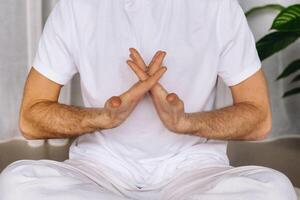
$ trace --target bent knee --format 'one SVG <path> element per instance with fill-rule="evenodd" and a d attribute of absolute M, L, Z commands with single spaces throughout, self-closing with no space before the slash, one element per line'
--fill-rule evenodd
<path fill-rule="evenodd" d="M 5 184 L 6 186 L 11 184 L 14 185 L 16 181 L 17 182 L 22 182 L 22 177 L 26 177 L 28 178 L 32 175 L 29 175 L 33 173 L 32 166 L 36 165 L 36 162 L 38 161 L 30 160 L 21 160 L 12 163 L 5 168 L 0 175 L 0 181 L 1 184 Z"/>
<path fill-rule="evenodd" d="M 21 160 L 14 162 L 7 166 L 2 172 L 0 177 L 2 178 L 0 179 L 10 179 L 11 177 L 20 176 L 30 176 L 30 173 L 33 173 L 33 170 L 34 166 L 40 165 L 38 161 L 32 160 Z"/>
<path fill-rule="evenodd" d="M 4 169 L 0 175 L 0 199 L 7 200 L 13 199 L 14 198 L 13 195 L 16 195 L 16 188 L 24 182 L 24 178 L 26 175 L 21 173 L 25 167 L 29 165 L 29 161 L 28 161 L 20 160 L 22 161 L 17 161 L 11 164 Z"/>
<path fill-rule="evenodd" d="M 0 175 L 0 200 L 7 200 L 22 199 L 22 197 L 30 195 L 31 187 L 38 185 L 36 181 L 42 177 L 54 175 L 54 176 L 59 174 L 58 170 L 54 169 L 44 161 L 26 160 L 21 160 L 13 163 L 6 167 Z"/>
<path fill-rule="evenodd" d="M 255 175 L 257 179 L 258 179 L 262 182 L 266 183 L 266 190 L 267 194 L 265 195 L 269 197 L 268 199 L 279 200 L 297 200 L 296 194 L 293 186 L 291 182 L 287 176 L 281 172 L 270 168 L 264 167 L 262 168 L 262 172 Z"/>

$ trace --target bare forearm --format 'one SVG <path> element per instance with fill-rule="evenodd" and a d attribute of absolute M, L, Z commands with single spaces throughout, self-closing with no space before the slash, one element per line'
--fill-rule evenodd
<path fill-rule="evenodd" d="M 97 130 L 106 128 L 109 122 L 108 117 L 106 113 L 102 108 L 97 109 L 93 108 L 84 108 L 72 106 L 65 105 L 54 102 L 48 101 L 43 101 L 45 102 L 40 102 L 33 105 L 24 112 L 21 122 L 21 127 L 23 127 L 25 134 L 30 139 L 38 139 L 61 138 L 67 138 L 77 136 Z"/>
<path fill-rule="evenodd" d="M 188 120 L 189 124 L 187 132 L 198 136 L 205 137 L 210 139 L 231 140 L 256 140 L 261 139 L 262 135 L 269 131 L 268 128 L 267 116 L 262 110 L 255 106 L 249 103 L 238 103 L 238 104 L 209 112 L 189 113 L 187 115 Z"/>

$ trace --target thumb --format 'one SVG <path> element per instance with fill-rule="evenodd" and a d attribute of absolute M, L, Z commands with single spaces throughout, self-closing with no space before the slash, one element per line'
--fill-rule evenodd
<path fill-rule="evenodd" d="M 106 105 L 107 107 L 112 109 L 119 108 L 121 106 L 122 102 L 121 98 L 118 96 L 115 96 L 111 97 L 108 101 L 107 99 Z"/>
<path fill-rule="evenodd" d="M 169 93 L 171 94 L 168 94 L 166 98 L 168 103 L 171 105 L 174 110 L 175 111 L 181 113 L 185 112 L 184 111 L 184 105 L 183 101 L 179 98 L 177 94 L 173 93 Z"/>
<path fill-rule="evenodd" d="M 179 98 L 175 93 L 171 93 L 167 95 L 166 98 L 166 99 L 168 102 L 169 103 L 173 105 L 177 105 L 179 102 Z"/>

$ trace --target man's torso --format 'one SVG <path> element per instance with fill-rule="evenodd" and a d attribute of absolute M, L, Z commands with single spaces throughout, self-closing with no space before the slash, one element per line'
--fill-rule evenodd
<path fill-rule="evenodd" d="M 216 30 L 219 1 L 177 0 L 72 0 L 74 22 L 73 27 L 76 40 L 76 49 L 72 53 L 81 78 L 81 86 L 85 107 L 103 107 L 105 103 L 111 96 L 120 95 L 131 87 L 138 79 L 125 62 L 129 57 L 129 47 L 137 47 L 148 64 L 157 50 L 163 50 L 167 52 L 164 65 L 168 67 L 168 71 L 159 82 L 170 92 L 176 92 L 185 103 L 185 112 L 196 112 L 212 110 L 214 106 L 216 87 L 218 59 L 220 51 Z M 226 149 L 226 143 L 189 135 L 181 135 L 168 131 L 160 121 L 150 97 L 147 95 L 138 105 L 126 121 L 117 128 L 102 131 L 80 137 L 72 146 L 70 152 L 70 157 L 76 159 L 83 158 L 107 164 L 112 169 L 121 172 L 124 168 L 127 173 L 138 173 L 133 171 L 135 167 L 139 168 L 144 167 L 148 174 L 140 175 L 140 179 L 162 172 L 159 168 L 164 168 L 170 172 L 169 177 L 181 165 L 183 166 L 198 160 L 205 164 L 227 164 Z M 117 167 L 110 166 L 108 159 L 113 160 Z M 155 180 L 149 180 L 149 184 L 155 182 Z"/>

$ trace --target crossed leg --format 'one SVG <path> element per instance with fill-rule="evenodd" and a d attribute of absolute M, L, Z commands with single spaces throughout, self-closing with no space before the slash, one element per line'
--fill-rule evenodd
<path fill-rule="evenodd" d="M 40 199 L 47 200 L 97 200 L 101 199 L 118 200 L 140 199 L 151 200 L 242 200 L 296 200 L 297 198 L 291 183 L 285 175 L 275 170 L 266 167 L 252 166 L 238 167 L 234 168 L 229 166 L 219 166 L 190 170 L 179 175 L 166 185 L 156 191 L 145 192 L 143 190 L 126 195 L 121 188 L 116 188 L 104 178 L 98 177 L 97 182 L 81 173 L 68 167 L 64 163 L 46 160 L 38 161 L 25 161 L 16 162 L 7 167 L 0 176 L 0 200 L 13 200 L 17 199 L 32 200 Z"/>
<path fill-rule="evenodd" d="M 87 200 L 85 199 L 94 200 L 104 199 L 117 200 L 129 200 L 119 192 L 107 181 L 105 179 L 101 180 L 103 184 L 100 185 L 79 172 L 70 168 L 62 162 L 58 162 L 46 160 L 37 161 L 23 160 L 10 164 L 2 173 L 0 177 L 0 200 L 14 200 L 18 199 L 29 200 Z"/>
<path fill-rule="evenodd" d="M 234 168 L 229 166 L 222 167 L 212 167 L 189 171 L 182 174 L 175 179 L 163 189 L 161 199 L 166 200 L 242 200 L 297 200 L 297 198 L 293 186 L 287 177 L 281 173 L 275 170 L 269 168 L 256 166 L 247 166 Z"/>

